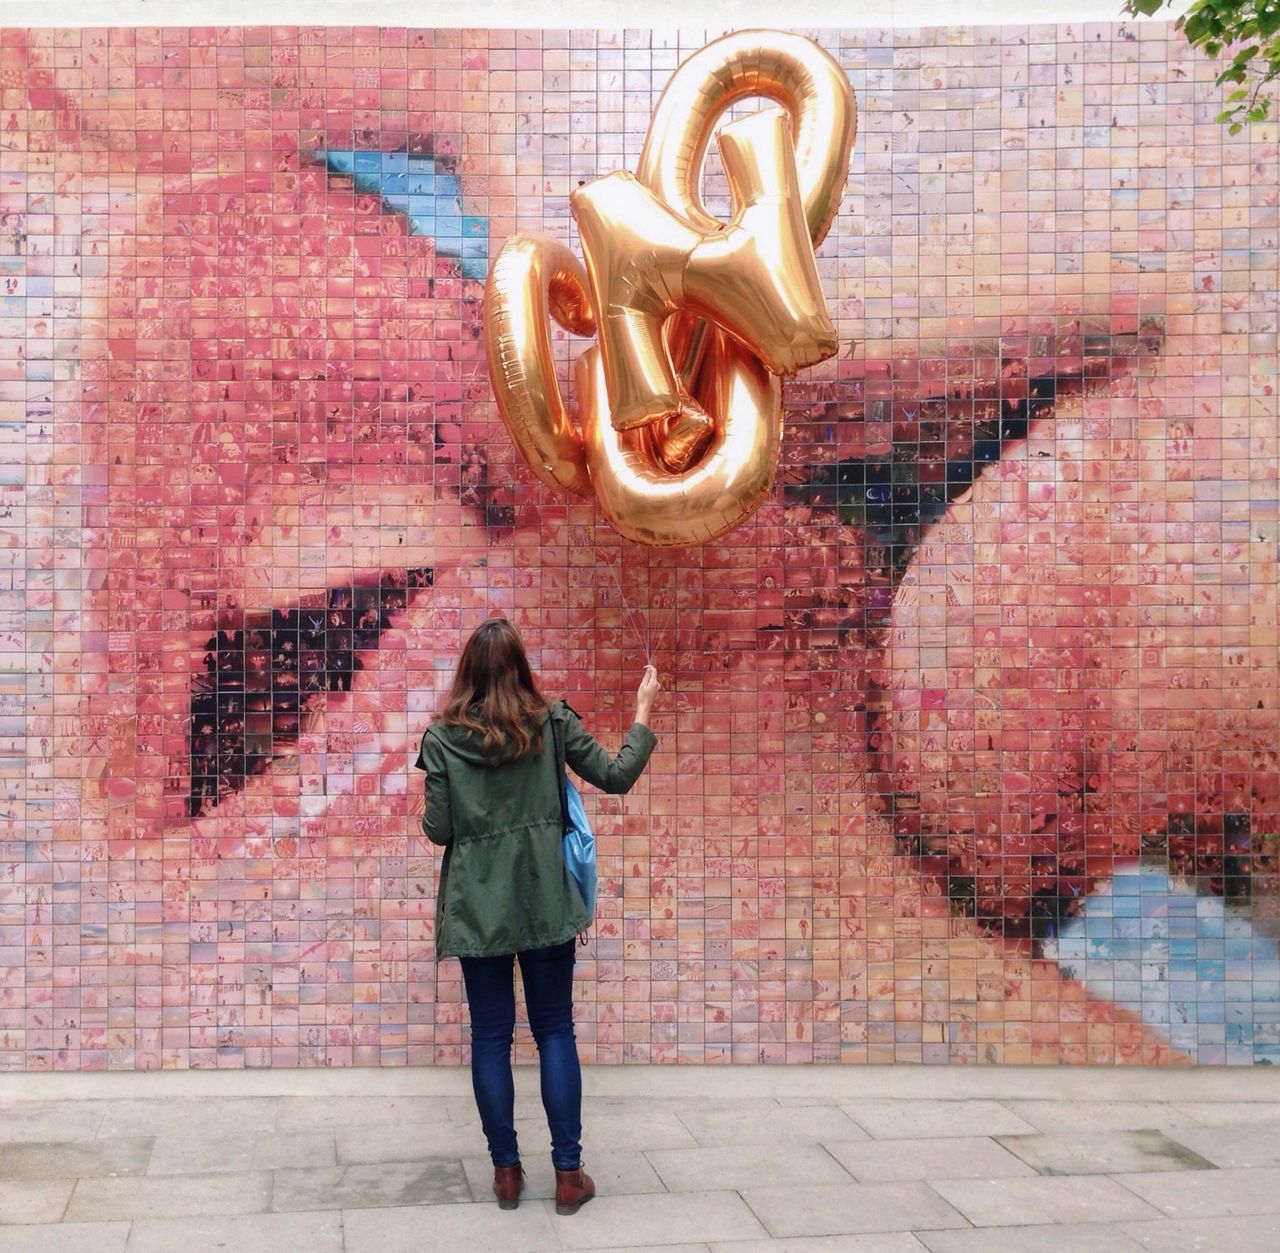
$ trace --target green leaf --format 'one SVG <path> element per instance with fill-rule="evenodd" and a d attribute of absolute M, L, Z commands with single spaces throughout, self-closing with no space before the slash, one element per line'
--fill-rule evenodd
<path fill-rule="evenodd" d="M 1234 85 L 1224 101 L 1231 106 L 1218 115 L 1218 122 L 1229 125 L 1231 135 L 1238 134 L 1247 122 L 1265 120 L 1270 114 L 1270 98 L 1259 98 L 1261 89 L 1280 79 L 1280 0 L 1193 0 L 1174 24 L 1176 29 L 1181 30 L 1191 46 L 1215 60 L 1227 49 L 1228 59 L 1219 65 L 1215 81 L 1219 86 Z M 1163 5 L 1153 0 L 1126 0 L 1125 10 L 1152 16 Z"/>

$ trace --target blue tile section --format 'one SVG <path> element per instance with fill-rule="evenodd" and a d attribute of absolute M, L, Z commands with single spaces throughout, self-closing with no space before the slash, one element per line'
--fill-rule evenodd
<path fill-rule="evenodd" d="M 357 191 L 380 195 L 387 209 L 407 216 L 411 233 L 433 238 L 438 254 L 460 260 L 462 277 L 483 280 L 487 272 L 489 245 L 489 223 L 487 217 L 466 212 L 459 175 L 439 171 L 433 157 L 402 152 L 352 151 L 322 151 L 315 154 L 331 172 L 352 176 Z"/>
<path fill-rule="evenodd" d="M 1162 865 L 1132 864 L 1118 868 L 1110 881 L 1085 900 L 1083 914 L 1063 921 L 1059 939 L 1045 942 L 1044 955 L 1056 958 L 1064 976 L 1081 980 L 1094 995 L 1140 1014 L 1143 1021 L 1165 1033 L 1171 1044 L 1205 1064 L 1274 1064 L 1280 1060 L 1280 944 L 1257 928 L 1250 914 L 1215 897 L 1199 896 L 1187 882 L 1170 876 Z"/>

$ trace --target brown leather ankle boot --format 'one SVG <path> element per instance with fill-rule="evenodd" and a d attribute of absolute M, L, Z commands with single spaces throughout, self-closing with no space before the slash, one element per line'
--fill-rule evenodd
<path fill-rule="evenodd" d="M 574 1170 L 564 1170 L 556 1169 L 556 1214 L 566 1216 L 575 1214 L 581 1206 L 595 1196 L 595 1186 L 593 1181 L 580 1166 Z"/>
<path fill-rule="evenodd" d="M 493 1189 L 501 1209 L 510 1210 L 517 1208 L 520 1194 L 524 1187 L 524 1172 L 520 1162 L 510 1166 L 495 1167 Z"/>

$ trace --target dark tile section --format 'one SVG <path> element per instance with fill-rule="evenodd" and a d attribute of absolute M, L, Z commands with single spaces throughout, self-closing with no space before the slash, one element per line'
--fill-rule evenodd
<path fill-rule="evenodd" d="M 322 605 L 243 615 L 241 621 L 228 623 L 205 643 L 204 674 L 196 680 L 191 698 L 190 737 L 191 780 L 187 811 L 194 817 L 207 812 L 295 744 L 304 714 L 322 710 L 329 693 L 350 691 L 354 672 L 364 667 L 361 654 L 376 648 L 383 632 L 416 591 L 433 586 L 432 568 L 385 572 L 379 581 L 370 585 L 330 588 Z"/>

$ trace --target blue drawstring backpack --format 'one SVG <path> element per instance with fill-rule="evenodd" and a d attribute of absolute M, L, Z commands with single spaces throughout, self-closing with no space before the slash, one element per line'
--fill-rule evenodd
<path fill-rule="evenodd" d="M 581 796 L 574 784 L 566 778 L 564 802 L 567 822 L 562 845 L 566 867 L 590 912 L 594 916 L 597 892 L 597 868 L 595 839 L 589 824 Z"/>
<path fill-rule="evenodd" d="M 598 880 L 595 838 L 590 826 L 580 793 L 567 776 L 564 748 L 558 728 L 552 719 L 552 728 L 556 768 L 559 775 L 563 828 L 562 848 L 565 866 L 592 918 L 595 912 Z"/>

